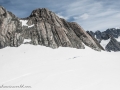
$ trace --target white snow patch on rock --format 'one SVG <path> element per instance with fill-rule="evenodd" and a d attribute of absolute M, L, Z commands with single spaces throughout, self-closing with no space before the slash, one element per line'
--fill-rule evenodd
<path fill-rule="evenodd" d="M 117 38 L 116 39 L 119 43 L 120 41 L 120 36 Z"/>
<path fill-rule="evenodd" d="M 29 26 L 27 24 L 28 20 L 20 20 L 21 23 L 22 21 L 22 26 L 28 26 L 28 29 L 29 28 L 34 26 L 34 24 Z"/>
<path fill-rule="evenodd" d="M 31 39 L 24 39 L 24 42 L 22 43 L 31 42 Z"/>
<path fill-rule="evenodd" d="M 100 44 L 101 44 L 101 45 L 105 50 L 106 45 L 109 43 L 110 39 L 106 40 L 102 40 Z"/>

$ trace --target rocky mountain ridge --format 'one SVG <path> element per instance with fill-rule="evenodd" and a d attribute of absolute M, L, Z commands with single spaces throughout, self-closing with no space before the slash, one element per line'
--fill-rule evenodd
<path fill-rule="evenodd" d="M 107 30 L 102 32 L 98 30 L 95 32 L 91 31 L 87 31 L 87 32 L 91 37 L 96 38 L 97 41 L 101 44 L 102 41 L 107 41 L 108 40 L 110 41 L 106 43 L 108 44 L 106 44 L 104 49 L 107 51 L 120 51 L 120 42 L 116 40 L 120 37 L 120 29 L 112 28 L 110 28 L 108 29 Z"/>
<path fill-rule="evenodd" d="M 18 46 L 22 44 L 20 43 L 22 43 L 24 39 L 21 32 L 22 32 L 22 27 L 20 22 L 18 18 L 13 14 L 2 7 L 0 7 L 0 48 L 5 48 L 3 47 L 9 46 L 13 47 L 14 46 Z"/>
<path fill-rule="evenodd" d="M 26 39 L 30 39 L 32 41 L 28 42 L 26 42 L 35 45 L 42 45 L 53 48 L 64 47 L 69 47 L 81 49 L 85 48 L 84 45 L 84 44 L 96 50 L 101 50 L 103 49 L 100 44 L 96 41 L 80 26 L 77 23 L 73 22 L 68 22 L 64 19 L 60 18 L 53 12 L 45 8 L 40 8 L 32 11 L 31 15 L 29 17 L 21 19 L 17 17 L 13 14 L 2 7 L 0 5 L 0 48 L 3 48 L 7 46 L 17 47 L 24 43 L 25 38 Z"/>

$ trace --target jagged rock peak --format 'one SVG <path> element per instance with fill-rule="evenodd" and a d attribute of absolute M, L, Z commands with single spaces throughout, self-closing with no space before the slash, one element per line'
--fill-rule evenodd
<path fill-rule="evenodd" d="M 32 41 L 28 42 L 28 43 L 36 45 L 41 45 L 53 48 L 56 48 L 61 46 L 64 47 L 69 47 L 81 49 L 85 48 L 84 45 L 84 44 L 92 48 L 97 50 L 101 50 L 102 48 L 98 44 L 100 43 L 96 43 L 96 41 L 88 34 L 86 32 L 81 26 L 76 23 L 70 22 L 68 22 L 64 19 L 60 18 L 53 12 L 45 8 L 33 10 L 30 16 L 24 19 L 20 20 L 16 16 L 10 12 L 7 11 L 2 8 L 1 9 L 2 18 L 0 18 L 1 23 L 3 23 L 0 26 L 0 48 L 2 48 L 8 46 L 18 46 L 22 44 L 24 39 L 29 39 Z M 6 18 L 5 19 L 4 14 L 6 14 Z"/>
<path fill-rule="evenodd" d="M 0 6 L 0 14 L 3 14 L 5 10 L 3 6 Z"/>
<path fill-rule="evenodd" d="M 103 47 L 105 47 L 105 50 L 108 51 L 120 51 L 120 43 L 119 45 L 120 42 L 116 40 L 120 37 L 120 29 L 116 28 L 118 29 L 114 28 L 110 28 L 108 29 L 107 30 L 102 32 L 98 30 L 95 32 L 91 31 L 87 31 L 88 34 L 92 36 L 92 37 L 97 39 L 100 44 L 104 46 Z M 106 42 L 106 46 L 103 45 L 105 45 Z"/>
<path fill-rule="evenodd" d="M 16 18 L 16 16 L 2 7 L 1 5 L 0 7 L 0 48 L 3 48 L 7 46 L 17 46 L 21 45 L 23 41 L 23 37 L 21 31 L 22 33 L 22 27 L 18 18 Z"/>
<path fill-rule="evenodd" d="M 7 13 L 6 9 L 3 8 L 5 7 L 0 6 L 0 16 L 5 16 L 6 18 Z"/>
<path fill-rule="evenodd" d="M 50 17 L 50 13 L 54 13 L 53 12 L 46 8 L 39 8 L 34 10 L 33 10 L 30 16 L 31 17 L 43 17 L 47 18 Z"/>
<path fill-rule="evenodd" d="M 99 47 L 96 43 L 85 31 L 81 26 L 74 22 L 68 22 L 64 19 L 60 18 L 53 12 L 47 9 L 43 8 L 38 8 L 40 9 L 33 10 L 31 14 L 28 18 L 28 25 L 32 25 L 33 24 L 35 25 L 34 30 L 36 33 L 38 32 L 42 32 L 37 34 L 39 36 L 35 37 L 33 38 L 37 38 L 37 39 L 37 40 L 32 38 L 32 42 L 34 42 L 34 44 L 38 44 L 47 46 L 51 47 L 52 46 L 53 48 L 61 46 L 66 47 L 83 48 L 84 48 L 84 45 L 81 43 L 83 43 L 88 46 L 94 49 L 101 49 L 101 47 Z M 26 32 L 30 32 L 28 34 L 34 31 L 30 30 Z M 48 35 L 49 32 L 52 35 Z M 51 39 L 50 37 L 52 36 L 53 38 Z M 52 45 L 54 42 L 54 46 Z M 40 38 L 38 39 L 37 37 L 38 37 Z M 31 35 L 26 35 L 29 36 Z M 36 30 L 35 28 L 36 26 Z M 40 41 L 41 40 L 43 41 Z M 36 42 L 37 41 L 39 42 Z"/>
<path fill-rule="evenodd" d="M 43 21 L 48 23 L 52 25 L 60 26 L 61 27 L 62 26 L 63 28 L 62 22 L 61 24 L 61 19 L 53 12 L 45 8 L 40 8 L 33 10 L 30 16 L 26 18 L 28 21 L 28 23 L 29 25 L 36 24 L 39 22 L 42 22 Z"/>

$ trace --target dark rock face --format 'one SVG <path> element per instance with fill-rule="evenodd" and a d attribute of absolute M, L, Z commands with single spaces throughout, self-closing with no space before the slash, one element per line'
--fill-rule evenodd
<path fill-rule="evenodd" d="M 23 41 L 24 38 L 23 37 L 21 33 L 22 32 L 22 28 L 20 22 L 18 18 L 10 12 L 6 11 L 3 7 L 0 7 L 0 48 L 2 48 L 8 46 L 16 46 L 14 47 L 21 45 Z"/>
<path fill-rule="evenodd" d="M 110 38 L 109 35 L 115 38 L 118 38 L 120 35 L 120 29 L 110 28 L 112 29 L 107 29 L 107 30 L 102 32 L 98 30 L 95 32 L 91 31 L 87 31 L 87 33 L 88 33 L 94 37 L 96 36 L 96 39 L 101 40 L 106 40 Z"/>
<path fill-rule="evenodd" d="M 120 51 L 120 42 L 118 42 L 115 38 L 111 37 L 110 42 L 105 46 L 107 47 L 105 47 L 107 51 Z"/>
<path fill-rule="evenodd" d="M 103 40 L 108 40 L 110 37 L 110 42 L 106 45 L 105 50 L 110 51 L 120 51 L 119 47 L 120 49 L 119 42 L 114 38 L 116 38 L 120 37 L 120 29 L 110 28 L 112 29 L 107 29 L 106 31 L 102 32 L 98 31 L 94 32 L 91 31 L 87 31 L 88 34 L 94 38 L 96 38 L 99 43 Z"/>
<path fill-rule="evenodd" d="M 18 46 L 22 44 L 24 39 L 31 39 L 31 42 L 28 43 L 36 45 L 42 45 L 53 48 L 62 47 L 71 47 L 81 49 L 85 48 L 83 44 L 83 43 L 88 46 L 92 48 L 97 50 L 101 50 L 102 49 L 97 41 L 93 41 L 95 40 L 87 33 L 76 23 L 72 22 L 68 22 L 65 20 L 61 18 L 60 18 L 54 13 L 44 8 L 34 10 L 29 17 L 21 19 L 24 20 L 22 21 L 27 20 L 27 26 L 22 26 L 22 23 L 21 23 L 19 18 L 18 18 L 10 12 L 6 11 L 3 7 L 0 7 L 0 31 L 1 29 L 0 36 L 0 47 L 2 48 L 8 46 Z"/>

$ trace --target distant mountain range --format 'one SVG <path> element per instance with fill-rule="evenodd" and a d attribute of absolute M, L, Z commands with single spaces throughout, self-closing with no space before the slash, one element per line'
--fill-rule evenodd
<path fill-rule="evenodd" d="M 101 45 L 105 50 L 110 51 L 120 51 L 120 29 L 112 28 L 108 29 L 107 30 L 102 32 L 98 30 L 98 31 L 95 32 L 91 31 L 87 31 L 87 32 L 91 37 L 96 39 Z"/>

